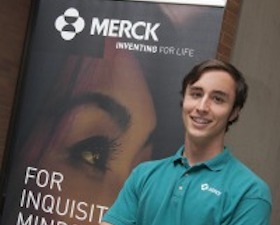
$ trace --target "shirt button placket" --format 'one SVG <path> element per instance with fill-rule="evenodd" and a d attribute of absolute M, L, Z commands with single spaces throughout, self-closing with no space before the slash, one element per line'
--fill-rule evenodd
<path fill-rule="evenodd" d="M 180 182 L 179 182 L 177 187 L 179 188 L 177 190 L 178 196 L 183 196 L 185 191 L 186 191 L 186 189 L 188 181 L 186 181 L 188 174 L 189 173 L 185 173 L 180 179 Z"/>

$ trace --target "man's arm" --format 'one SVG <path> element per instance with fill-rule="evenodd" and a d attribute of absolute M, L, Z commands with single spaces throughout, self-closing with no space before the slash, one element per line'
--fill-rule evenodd
<path fill-rule="evenodd" d="M 140 186 L 138 181 L 139 179 L 139 173 L 142 174 L 139 171 L 139 167 L 133 170 L 133 171 L 125 182 L 125 183 L 120 192 L 116 200 L 106 213 L 103 216 L 101 225 L 114 225 L 118 224 L 118 225 L 122 224 L 131 225 L 136 224 L 137 216 L 138 203 L 139 195 L 138 197 L 139 192 L 139 188 Z"/>
<path fill-rule="evenodd" d="M 262 199 L 246 199 L 242 201 L 241 201 L 229 223 L 225 223 L 225 224 L 230 225 L 260 225 L 270 225 L 271 206 L 268 202 Z"/>

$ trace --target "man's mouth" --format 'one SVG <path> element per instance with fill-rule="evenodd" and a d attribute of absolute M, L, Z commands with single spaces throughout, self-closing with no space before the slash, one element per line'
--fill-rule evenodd
<path fill-rule="evenodd" d="M 211 120 L 205 118 L 193 116 L 191 116 L 191 118 L 195 123 L 203 125 L 209 124 L 211 121 Z"/>

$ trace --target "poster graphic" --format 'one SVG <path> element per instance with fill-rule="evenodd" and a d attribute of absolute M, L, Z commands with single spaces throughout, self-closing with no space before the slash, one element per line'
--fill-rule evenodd
<path fill-rule="evenodd" d="M 161 158 L 173 154 L 183 142 L 183 126 L 181 120 L 180 97 L 181 80 L 194 64 L 206 59 L 215 57 L 223 13 L 223 8 L 216 7 L 105 0 L 38 0 L 33 15 L 30 37 L 23 67 L 23 77 L 20 90 L 20 97 L 9 151 L 11 155 L 3 194 L 6 198 L 2 218 L 2 225 L 81 225 L 98 224 L 104 214 L 113 202 L 128 175 L 135 166 L 143 161 Z"/>

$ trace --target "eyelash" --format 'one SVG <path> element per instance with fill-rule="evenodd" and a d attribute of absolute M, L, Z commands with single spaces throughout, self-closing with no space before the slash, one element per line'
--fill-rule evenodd
<path fill-rule="evenodd" d="M 111 168 L 108 167 L 109 160 L 112 160 L 116 153 L 117 149 L 119 145 L 116 140 L 105 136 L 95 136 L 82 140 L 68 148 L 69 154 L 69 159 L 72 165 L 76 166 L 80 166 L 84 164 L 90 165 L 94 169 L 96 169 L 104 173 Z"/>

